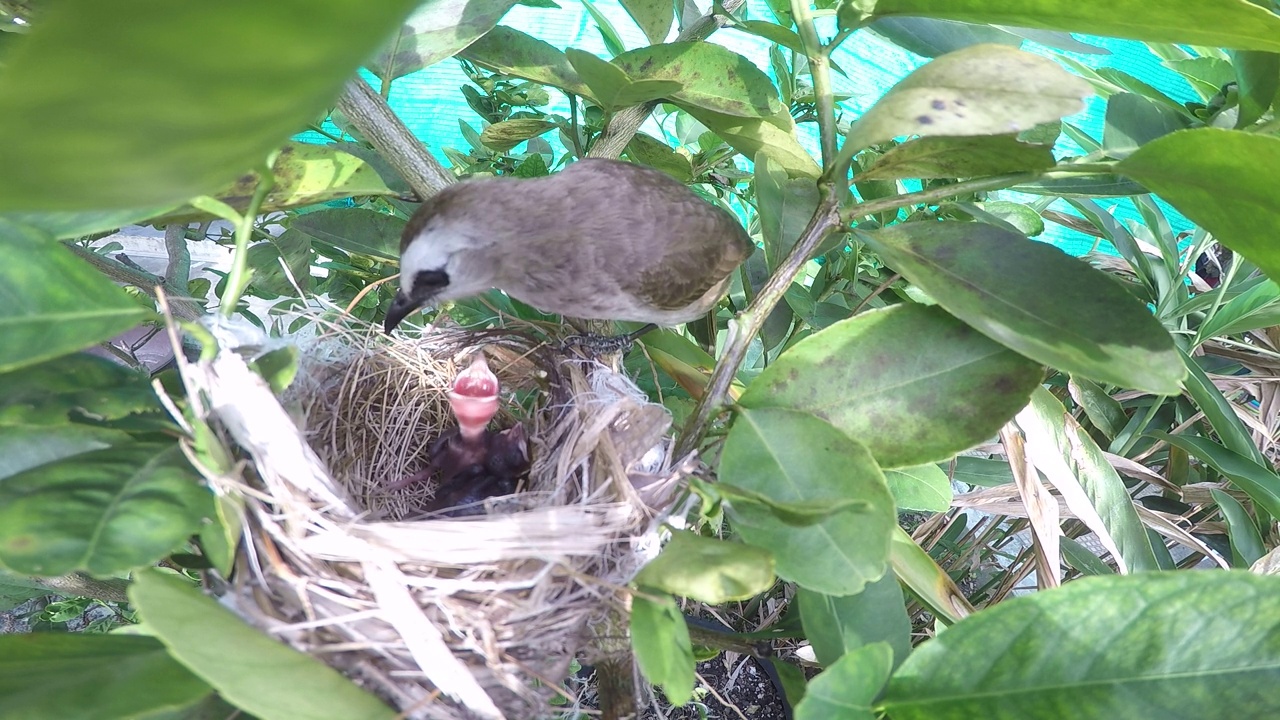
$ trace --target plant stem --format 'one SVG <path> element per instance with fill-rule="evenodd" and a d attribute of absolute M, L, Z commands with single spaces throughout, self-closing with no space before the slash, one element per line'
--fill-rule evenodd
<path fill-rule="evenodd" d="M 730 325 L 730 330 L 723 354 L 717 361 L 704 394 L 684 428 L 677 444 L 675 457 L 683 457 L 696 448 L 724 403 L 733 380 L 745 357 L 751 341 L 759 332 L 773 307 L 783 298 L 793 279 L 803 268 L 810 255 L 829 234 L 842 224 L 838 210 L 839 198 L 827 189 L 823 190 L 818 207 L 805 230 L 779 267 L 769 278 L 749 305 Z"/>
<path fill-rule="evenodd" d="M 348 82 L 345 90 L 337 105 L 359 131 L 405 180 L 421 199 L 428 198 L 444 187 L 457 181 L 456 177 L 439 163 L 394 113 L 386 102 L 362 79 L 357 77 Z"/>
<path fill-rule="evenodd" d="M 808 0 L 790 0 L 792 13 L 808 59 L 818 117 L 823 165 L 829 167 L 836 155 L 836 140 L 834 102 L 831 86 L 829 56 L 818 37 Z"/>
<path fill-rule="evenodd" d="M 270 189 L 274 186 L 275 176 L 269 162 L 259 172 L 259 181 L 248 205 L 237 223 L 235 234 L 235 246 L 232 265 L 224 295 L 221 299 L 221 310 L 223 317 L 230 319 L 234 313 L 240 297 L 248 283 L 247 264 L 247 254 L 258 212 Z"/>

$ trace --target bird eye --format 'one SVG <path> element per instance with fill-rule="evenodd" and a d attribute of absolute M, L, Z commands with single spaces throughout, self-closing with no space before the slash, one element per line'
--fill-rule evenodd
<path fill-rule="evenodd" d="M 448 273 L 443 270 L 425 270 L 417 273 L 415 277 L 413 287 L 414 293 L 427 293 L 437 291 L 449 285 L 450 281 Z"/>

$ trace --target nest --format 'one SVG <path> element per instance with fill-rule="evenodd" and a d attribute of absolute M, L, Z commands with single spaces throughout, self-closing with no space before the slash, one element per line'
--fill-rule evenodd
<path fill-rule="evenodd" d="M 212 576 L 210 589 L 245 620 L 340 670 L 411 718 L 526 718 L 546 713 L 575 656 L 606 663 L 608 653 L 625 651 L 625 586 L 657 549 L 657 526 L 683 476 L 668 459 L 670 415 L 608 366 L 563 355 L 527 332 L 434 330 L 419 339 L 390 338 L 373 327 L 310 316 L 309 333 L 287 340 L 300 351 L 299 373 L 281 399 L 250 368 L 251 360 L 279 343 L 225 324 L 212 327 L 220 348 L 211 360 L 180 364 L 193 409 L 241 462 L 234 473 L 200 468 L 215 492 L 242 505 L 243 535 L 231 577 Z M 386 487 L 425 464 L 427 448 L 451 422 L 445 395 L 461 364 L 474 351 L 485 352 L 503 387 L 503 409 L 494 424 L 525 423 L 532 465 L 518 494 L 486 500 L 486 515 L 442 519 L 422 512 L 434 489 L 427 482 L 389 492 Z"/>

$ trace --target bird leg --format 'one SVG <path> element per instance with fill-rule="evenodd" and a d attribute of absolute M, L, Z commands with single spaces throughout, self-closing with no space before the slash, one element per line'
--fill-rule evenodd
<path fill-rule="evenodd" d="M 640 337 L 659 328 L 656 323 L 648 323 L 633 332 L 617 336 L 607 336 L 589 332 L 579 333 L 565 337 L 561 343 L 561 348 L 566 350 L 571 347 L 577 347 L 587 352 L 594 357 L 616 354 L 626 354 Z"/>

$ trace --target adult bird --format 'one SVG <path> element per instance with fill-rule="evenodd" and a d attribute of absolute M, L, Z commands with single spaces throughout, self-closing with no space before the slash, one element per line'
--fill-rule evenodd
<path fill-rule="evenodd" d="M 383 328 L 389 333 L 411 313 L 428 304 L 469 297 L 495 287 L 541 311 L 586 319 L 637 321 L 666 327 L 699 318 L 716 305 L 727 289 L 733 272 L 756 247 L 735 216 L 708 202 L 665 173 L 643 166 L 614 160 L 584 159 L 551 176 L 520 180 L 501 178 L 467 180 L 446 188 L 424 202 L 405 227 L 401 243 L 401 286 L 386 316 Z"/>

